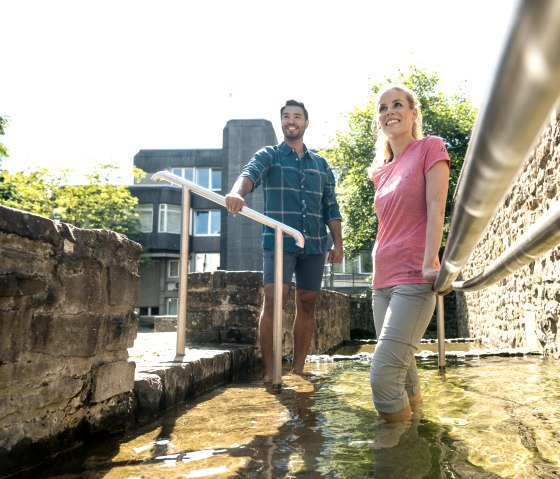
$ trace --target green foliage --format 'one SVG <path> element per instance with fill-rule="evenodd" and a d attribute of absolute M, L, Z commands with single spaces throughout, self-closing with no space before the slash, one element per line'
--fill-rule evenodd
<path fill-rule="evenodd" d="M 44 169 L 38 169 L 27 173 L 19 172 L 12 175 L 5 171 L 1 173 L 5 193 L 2 197 L 0 190 L 0 204 L 27 211 L 83 228 L 97 228 L 106 229 L 122 233 L 132 238 L 137 236 L 139 223 L 134 209 L 138 201 L 125 186 L 113 184 L 116 170 L 109 165 L 100 165 L 93 173 L 85 175 L 85 184 L 70 184 L 68 171 L 53 174 Z M 134 175 L 141 175 L 140 170 L 136 169 Z"/>
<path fill-rule="evenodd" d="M 371 163 L 375 139 L 371 136 L 371 123 L 373 116 L 373 104 L 369 102 L 362 108 L 356 108 L 347 115 L 349 128 L 346 132 L 338 132 L 335 145 L 322 154 L 327 157 L 330 164 L 336 171 L 337 181 L 337 195 L 343 218 L 343 233 L 345 245 L 345 253 L 352 258 L 375 238 L 377 222 L 374 216 L 373 203 L 373 184 L 366 175 L 366 169 Z"/>
<path fill-rule="evenodd" d="M 8 151 L 6 147 L 1 142 L 0 144 L 0 165 L 1 163 L 3 158 L 8 157 Z M 3 136 L 5 133 L 5 127 L 7 124 L 7 118 L 3 117 L 0 117 L 0 136 Z"/>
<path fill-rule="evenodd" d="M 48 217 L 52 217 L 52 204 L 54 200 L 54 191 L 58 186 L 56 179 L 50 176 L 47 170 L 43 169 L 39 169 L 28 173 L 18 172 L 14 174 L 9 174 L 6 170 L 1 173 L 3 192 L 0 202 L 4 205 L 28 211 L 32 213 Z"/>
<path fill-rule="evenodd" d="M 439 87 L 440 78 L 435 74 L 429 75 L 412 66 L 409 72 L 399 72 L 398 77 L 372 85 L 370 97 L 362 107 L 357 107 L 347 115 L 348 125 L 346 131 L 337 132 L 328 149 L 322 152 L 337 174 L 337 194 L 343 217 L 343 232 L 346 256 L 353 258 L 361 251 L 371 248 L 377 231 L 377 222 L 373 205 L 374 189 L 366 171 L 373 159 L 376 136 L 371 127 L 375 117 L 373 100 L 376 94 L 389 83 L 403 83 L 413 90 L 418 96 L 422 106 L 424 129 L 425 135 L 436 135 L 442 137 L 447 146 L 451 161 L 450 187 L 447 204 L 445 231 L 448 229 L 452 207 L 452 194 L 456 186 L 476 116 L 476 110 L 460 92 L 452 95 L 445 95 Z"/>

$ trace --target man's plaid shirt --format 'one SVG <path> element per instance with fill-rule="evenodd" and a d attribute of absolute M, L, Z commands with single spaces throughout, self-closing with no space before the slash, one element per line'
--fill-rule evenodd
<path fill-rule="evenodd" d="M 327 244 L 327 231 L 326 224 L 332 219 L 342 219 L 335 193 L 335 176 L 324 158 L 310 151 L 304 146 L 304 155 L 300 160 L 296 151 L 283 142 L 275 146 L 267 146 L 258 151 L 242 170 L 240 176 L 250 177 L 256 189 L 262 182 L 264 194 L 264 214 L 301 232 L 305 239 L 304 249 L 298 247 L 292 237 L 284 236 L 284 251 L 293 253 L 322 254 L 326 252 Z M 272 228 L 264 226 L 263 237 L 263 249 L 274 249 L 275 236 Z"/>

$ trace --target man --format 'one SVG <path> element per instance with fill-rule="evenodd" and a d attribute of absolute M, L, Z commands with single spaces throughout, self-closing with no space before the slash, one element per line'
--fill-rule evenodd
<path fill-rule="evenodd" d="M 286 302 L 292 277 L 296 274 L 296 316 L 293 329 L 294 344 L 292 372 L 303 376 L 305 361 L 313 335 L 316 302 L 319 296 L 327 246 L 327 225 L 333 240 L 333 245 L 328 254 L 328 261 L 332 263 L 342 263 L 343 251 L 341 227 L 341 217 L 335 193 L 335 178 L 325 159 L 307 149 L 302 139 L 309 123 L 308 114 L 303 103 L 289 99 L 281 109 L 281 123 L 284 141 L 276 146 L 268 146 L 258 151 L 243 169 L 225 200 L 227 208 L 235 217 L 246 204 L 244 198 L 262 183 L 264 192 L 264 214 L 301 232 L 305 239 L 304 249 L 298 247 L 292 237 L 284 237 L 283 279 L 282 298 Z M 263 382 L 272 382 L 273 347 L 274 275 L 274 229 L 264 226 L 263 239 L 263 276 L 264 302 L 259 325 L 259 336 L 263 367 Z"/>

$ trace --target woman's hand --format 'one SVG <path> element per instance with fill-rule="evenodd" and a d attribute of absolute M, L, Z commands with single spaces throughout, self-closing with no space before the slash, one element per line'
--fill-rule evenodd
<path fill-rule="evenodd" d="M 426 281 L 433 284 L 436 281 L 439 274 L 439 268 L 429 267 L 423 267 L 422 271 L 423 277 Z M 445 290 L 441 292 L 436 292 L 437 295 L 443 296 L 448 294 L 454 290 L 451 286 Z"/>
<path fill-rule="evenodd" d="M 422 272 L 424 280 L 430 283 L 435 283 L 436 280 L 439 273 L 439 269 L 438 268 L 430 267 L 423 267 Z"/>

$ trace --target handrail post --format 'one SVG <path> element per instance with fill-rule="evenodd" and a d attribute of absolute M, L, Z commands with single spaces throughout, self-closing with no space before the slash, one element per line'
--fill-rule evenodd
<path fill-rule="evenodd" d="M 161 171 L 152 175 L 152 180 L 157 181 L 165 180 L 183 188 L 180 254 L 180 265 L 181 271 L 179 281 L 179 294 L 177 310 L 177 355 L 185 356 L 187 306 L 187 292 L 189 241 L 190 199 L 191 192 L 195 193 L 226 208 L 225 198 L 218 194 L 192 182 L 165 171 Z M 281 390 L 282 364 L 282 348 L 283 270 L 283 235 L 287 234 L 294 238 L 297 246 L 303 249 L 305 242 L 302 233 L 297 230 L 245 206 L 240 212 L 241 215 L 248 217 L 275 230 L 275 265 L 273 335 L 273 390 Z"/>
<path fill-rule="evenodd" d="M 179 356 L 185 356 L 187 313 L 187 297 L 188 275 L 189 236 L 190 212 L 190 191 L 188 187 L 182 186 L 182 209 L 181 226 L 180 249 L 180 264 L 179 289 L 177 311 L 177 323 L 176 354 Z"/>
<path fill-rule="evenodd" d="M 282 335 L 283 331 L 282 324 L 283 296 L 283 233 L 280 228 L 275 228 L 275 244 L 274 267 L 274 299 L 273 322 L 273 353 L 272 386 L 273 392 L 281 392 L 282 374 Z"/>
<path fill-rule="evenodd" d="M 446 366 L 445 353 L 445 333 L 444 310 L 444 295 L 437 295 L 436 298 L 437 324 L 438 350 L 438 366 L 440 371 L 444 370 Z"/>

